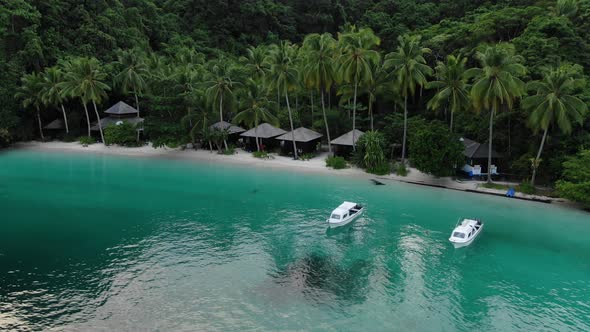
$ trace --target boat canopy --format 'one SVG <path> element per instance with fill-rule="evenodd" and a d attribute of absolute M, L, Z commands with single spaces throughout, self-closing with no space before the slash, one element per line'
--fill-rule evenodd
<path fill-rule="evenodd" d="M 344 202 L 334 210 L 333 213 L 337 213 L 342 214 L 349 211 L 349 210 L 353 208 L 358 204 L 351 202 Z"/>

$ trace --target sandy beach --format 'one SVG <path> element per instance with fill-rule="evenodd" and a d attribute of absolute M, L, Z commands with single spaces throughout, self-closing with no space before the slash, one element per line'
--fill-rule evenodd
<path fill-rule="evenodd" d="M 370 179 L 375 179 L 382 182 L 395 181 L 428 186 L 483 194 L 498 195 L 504 195 L 506 191 L 480 187 L 485 182 L 477 181 L 461 181 L 449 177 L 439 178 L 423 173 L 411 167 L 407 176 L 403 177 L 392 174 L 384 176 L 379 176 L 367 173 L 363 170 L 353 166 L 343 170 L 335 170 L 325 166 L 325 160 L 328 155 L 327 151 L 310 160 L 303 161 L 273 154 L 272 159 L 261 159 L 253 157 L 252 154 L 239 149 L 232 155 L 223 155 L 206 150 L 159 148 L 153 148 L 150 144 L 139 147 L 106 146 L 102 144 L 93 144 L 86 147 L 77 142 L 61 142 L 57 141 L 47 142 L 30 141 L 32 142 L 20 142 L 14 145 L 12 149 L 19 149 L 39 151 L 48 151 L 74 153 L 101 154 L 148 158 L 159 158 L 189 160 L 197 162 L 238 164 L 262 168 L 287 170 L 297 172 L 305 172 Z M 576 207 L 574 203 L 564 199 L 535 195 L 529 195 L 517 192 L 515 196 L 519 199 L 538 201 L 548 203 L 556 203 Z"/>

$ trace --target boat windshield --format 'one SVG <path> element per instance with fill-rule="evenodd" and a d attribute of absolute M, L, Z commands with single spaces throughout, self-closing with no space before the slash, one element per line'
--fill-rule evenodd
<path fill-rule="evenodd" d="M 331 217 L 332 219 L 336 219 L 339 220 L 340 219 L 340 215 L 336 214 L 332 214 Z"/>
<path fill-rule="evenodd" d="M 461 238 L 461 239 L 465 238 L 465 234 L 460 232 L 454 232 L 453 235 L 453 237 L 457 238 Z"/>

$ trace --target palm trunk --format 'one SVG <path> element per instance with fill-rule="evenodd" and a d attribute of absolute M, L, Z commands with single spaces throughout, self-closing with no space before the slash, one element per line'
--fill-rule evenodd
<path fill-rule="evenodd" d="M 541 154 L 545 144 L 546 138 L 548 131 L 548 127 L 547 127 L 544 132 L 540 146 L 536 157 L 534 161 L 533 168 L 533 170 L 530 185 L 534 188 L 536 176 L 536 172 L 538 167 Z"/>
<path fill-rule="evenodd" d="M 355 76 L 354 98 L 353 96 L 353 114 L 352 118 L 353 120 L 352 133 L 353 147 L 353 151 L 356 151 L 355 133 L 356 123 L 356 110 L 357 92 L 358 84 L 358 80 Z"/>
<path fill-rule="evenodd" d="M 258 137 L 257 132 L 257 128 L 258 124 L 256 124 L 255 131 L 255 141 L 256 143 L 257 151 L 260 152 L 260 146 Z"/>
<path fill-rule="evenodd" d="M 405 164 L 406 149 L 407 129 L 407 98 L 408 100 L 407 94 L 404 98 L 404 127 L 403 136 L 402 149 L 402 153 L 401 162 Z"/>
<path fill-rule="evenodd" d="M 492 107 L 491 114 L 490 112 L 489 129 L 489 143 L 488 150 L 489 148 L 488 155 L 488 160 L 487 179 L 487 183 L 492 183 L 491 172 L 492 157 L 492 153 L 493 127 L 493 122 L 495 111 L 495 107 Z"/>
<path fill-rule="evenodd" d="M 323 115 L 324 121 L 327 137 L 328 142 L 329 154 L 333 153 L 332 152 L 331 145 L 330 133 L 327 118 L 324 101 L 324 91 L 322 88 L 321 93 L 321 100 Z"/>
<path fill-rule="evenodd" d="M 285 92 L 286 104 L 287 104 L 288 112 L 290 123 L 291 130 L 292 136 L 293 149 L 294 155 L 294 159 L 298 159 L 297 149 L 294 134 L 294 127 L 293 122 L 292 115 L 289 102 L 288 94 L 289 93 Z"/>
<path fill-rule="evenodd" d="M 66 132 L 67 133 L 69 134 L 69 127 L 67 117 L 67 115 L 64 107 L 62 103 L 61 105 L 62 112 L 64 120 L 64 121 Z"/>
<path fill-rule="evenodd" d="M 101 121 L 97 108 L 95 101 L 93 100 L 92 102 L 94 107 L 95 113 L 97 117 L 97 121 L 101 137 L 101 139 L 104 145 L 106 146 L 106 142 L 104 138 L 104 135 L 102 127 Z"/>
<path fill-rule="evenodd" d="M 220 95 L 220 103 L 219 107 L 220 117 L 220 122 L 223 122 L 223 95 Z M 223 143 L 226 150 L 228 149 L 228 148 L 226 140 L 224 138 Z"/>
<path fill-rule="evenodd" d="M 372 132 L 374 129 L 374 122 L 372 108 L 373 103 L 372 101 L 372 97 L 369 97 L 369 103 L 368 107 L 370 118 L 370 126 Z"/>
<path fill-rule="evenodd" d="M 88 137 L 91 137 L 91 125 L 88 111 L 87 106 L 85 102 L 83 102 L 83 104 L 87 121 L 88 133 Z"/>
<path fill-rule="evenodd" d="M 313 90 L 310 90 L 310 94 L 311 108 L 311 128 L 313 128 L 314 116 L 314 105 L 313 94 Z"/>
<path fill-rule="evenodd" d="M 39 107 L 36 107 L 36 111 L 38 123 L 40 134 L 42 141 L 44 141 L 45 140 L 43 131 L 42 124 L 40 116 L 40 112 Z"/>
<path fill-rule="evenodd" d="M 135 105 L 138 112 L 137 111 L 137 116 L 139 119 L 140 115 L 140 111 L 138 99 L 138 96 L 136 92 L 134 92 L 135 100 Z"/>
<path fill-rule="evenodd" d="M 452 134 L 453 130 L 453 127 L 454 113 L 453 109 L 451 109 L 450 116 L 450 131 Z"/>

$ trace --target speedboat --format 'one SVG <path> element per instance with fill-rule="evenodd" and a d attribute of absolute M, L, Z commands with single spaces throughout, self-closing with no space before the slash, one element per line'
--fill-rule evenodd
<path fill-rule="evenodd" d="M 327 221 L 330 227 L 336 227 L 343 226 L 349 223 L 355 219 L 363 213 L 364 209 L 361 205 L 353 202 L 344 202 L 331 212 L 330 218 Z"/>
<path fill-rule="evenodd" d="M 464 220 L 459 220 L 449 240 L 453 244 L 455 248 L 459 248 L 464 247 L 470 245 L 481 232 L 483 228 L 484 224 L 480 220 L 476 219 L 462 219 Z"/>

